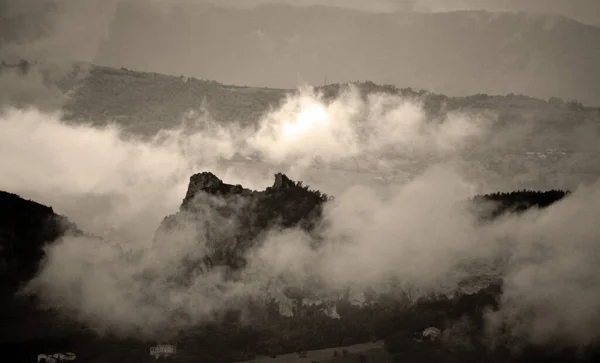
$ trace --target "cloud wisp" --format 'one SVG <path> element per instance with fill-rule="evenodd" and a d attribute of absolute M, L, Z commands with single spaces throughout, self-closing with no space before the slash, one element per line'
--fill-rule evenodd
<path fill-rule="evenodd" d="M 538 342 L 556 338 L 572 344 L 586 344 L 599 337 L 593 307 L 600 304 L 600 297 L 593 288 L 600 278 L 594 262 L 598 233 L 592 219 L 600 205 L 598 184 L 582 188 L 550 209 L 501 219 L 490 225 L 479 225 L 463 201 L 474 194 L 479 182 L 465 175 L 460 153 L 485 137 L 493 120 L 485 115 L 449 114 L 438 120 L 430 120 L 418 101 L 387 95 L 372 95 L 364 98 L 351 88 L 332 101 L 304 88 L 265 115 L 255 128 L 227 128 L 209 119 L 199 119 L 193 130 L 184 127 L 161 133 L 149 141 L 127 137 L 114 125 L 101 128 L 63 123 L 59 113 L 45 113 L 35 109 L 5 109 L 0 116 L 0 187 L 51 205 L 94 234 L 112 228 L 104 240 L 84 237 L 66 237 L 49 249 L 46 263 L 29 287 L 49 303 L 100 331 L 108 329 L 124 334 L 152 334 L 209 320 L 229 307 L 239 307 L 243 299 L 282 295 L 283 284 L 314 289 L 316 295 L 332 296 L 347 288 L 383 287 L 393 279 L 424 293 L 447 293 L 471 273 L 464 269 L 465 264 L 484 261 L 475 273 L 495 277 L 501 272 L 506 286 L 500 311 L 488 316 L 490 332 L 501 322 L 510 323 L 516 333 Z M 360 157 L 386 157 L 405 154 L 417 158 L 436 156 L 430 166 L 407 182 L 376 188 L 369 185 L 353 185 L 335 192 L 336 199 L 326 209 L 320 233 L 324 244 L 312 249 L 309 236 L 299 230 L 269 231 L 260 244 L 247 252 L 248 264 L 237 281 L 226 279 L 222 270 L 186 269 L 186 260 L 203 258 L 208 244 L 197 224 L 184 223 L 172 233 L 154 240 L 154 233 L 163 217 L 177 210 L 191 174 L 208 169 L 227 181 L 261 189 L 269 183 L 273 171 L 291 170 L 300 180 L 309 167 L 319 163 L 329 165 Z M 237 154 L 263 160 L 264 169 L 249 175 L 222 161 Z M 210 214 L 210 199 L 197 202 L 206 209 L 201 226 L 226 233 L 235 222 Z M 502 266 L 493 265 L 502 256 Z"/>

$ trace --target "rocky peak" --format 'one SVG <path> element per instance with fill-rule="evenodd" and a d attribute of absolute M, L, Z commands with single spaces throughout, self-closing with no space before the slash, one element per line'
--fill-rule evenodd
<path fill-rule="evenodd" d="M 185 198 L 192 198 L 200 191 L 204 191 L 209 192 L 217 189 L 225 183 L 211 172 L 202 172 L 191 176 L 187 192 Z"/>
<path fill-rule="evenodd" d="M 317 191 L 311 190 L 300 182 L 296 183 L 280 172 L 274 175 L 275 180 L 272 186 L 260 191 L 243 188 L 241 185 L 234 185 L 225 183 L 211 172 L 203 172 L 191 175 L 187 192 L 178 213 L 165 218 L 155 234 L 155 243 L 168 240 L 169 231 L 173 230 L 184 224 L 189 226 L 190 216 L 202 234 L 202 240 L 212 251 L 209 257 L 213 264 L 224 264 L 232 267 L 244 265 L 238 261 L 248 248 L 260 241 L 259 236 L 270 228 L 289 228 L 298 227 L 307 231 L 313 231 L 320 219 L 323 204 L 329 197 Z M 206 229 L 206 218 L 212 219 L 212 225 L 221 225 L 225 223 L 229 227 L 219 230 Z M 217 197 L 221 200 L 216 201 L 211 197 Z"/>
<path fill-rule="evenodd" d="M 233 194 L 240 194 L 244 192 L 252 192 L 248 189 L 244 189 L 241 185 L 234 185 L 225 183 L 211 172 L 201 172 L 203 173 L 198 173 L 191 176 L 185 198 L 184 199 L 181 208 L 186 208 L 192 199 L 201 192 L 212 194 L 228 195 Z"/>
<path fill-rule="evenodd" d="M 226 196 L 244 194 L 244 196 L 257 195 L 265 192 L 287 190 L 297 188 L 301 189 L 303 187 L 297 184 L 283 173 L 276 173 L 274 176 L 274 182 L 272 186 L 263 191 L 254 191 L 244 188 L 240 184 L 234 185 L 225 183 L 219 178 L 211 172 L 201 172 L 191 176 L 188 187 L 187 192 L 182 204 L 182 208 L 187 208 L 192 199 L 201 192 L 216 195 Z"/>
<path fill-rule="evenodd" d="M 276 175 L 275 173 L 275 179 L 274 183 L 272 187 L 274 189 L 287 189 L 291 188 L 296 187 L 296 183 L 289 179 L 286 175 L 281 173 L 277 173 Z"/>

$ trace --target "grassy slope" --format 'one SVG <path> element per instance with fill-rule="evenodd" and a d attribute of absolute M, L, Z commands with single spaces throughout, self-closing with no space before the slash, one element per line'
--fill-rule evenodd
<path fill-rule="evenodd" d="M 123 69 L 118 70 L 106 67 L 93 67 L 86 79 L 78 88 L 65 108 L 70 118 L 77 119 L 90 120 L 97 124 L 115 121 L 124 126 L 127 130 L 145 135 L 151 135 L 162 129 L 177 126 L 186 112 L 205 107 L 212 117 L 218 120 L 227 120 L 244 121 L 255 120 L 272 105 L 276 105 L 285 95 L 285 90 L 225 86 L 216 82 L 151 73 L 136 72 Z"/>
<path fill-rule="evenodd" d="M 151 134 L 162 128 L 168 128 L 178 124 L 185 112 L 204 106 L 214 119 L 221 121 L 232 121 L 246 123 L 256 122 L 270 107 L 276 107 L 292 90 L 233 86 L 223 85 L 214 81 L 203 80 L 105 67 L 92 67 L 87 77 L 76 90 L 65 108 L 71 118 L 91 120 L 97 123 L 117 121 L 133 131 Z M 409 88 L 401 89 L 391 86 L 384 86 L 366 82 L 359 85 L 365 93 L 383 92 L 424 99 L 427 108 L 432 112 L 465 108 L 479 110 L 486 109 L 496 111 L 513 121 L 520 116 L 530 116 L 541 121 L 555 123 L 566 120 L 583 121 L 583 114 L 598 112 L 592 109 L 576 112 L 567 106 L 562 107 L 539 99 L 515 95 L 499 96 L 477 95 L 466 97 L 448 97 L 423 91 L 416 91 Z M 322 89 L 327 97 L 334 97 L 338 92 L 340 85 L 329 85 Z"/>

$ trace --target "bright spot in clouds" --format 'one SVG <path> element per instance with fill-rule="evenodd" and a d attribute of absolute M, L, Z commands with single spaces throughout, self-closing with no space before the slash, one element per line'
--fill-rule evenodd
<path fill-rule="evenodd" d="M 314 104 L 302 111 L 292 123 L 288 122 L 284 123 L 282 127 L 282 136 L 287 139 L 293 138 L 294 139 L 306 136 L 312 132 L 329 127 L 331 122 L 327 113 L 324 107 L 318 104 Z"/>

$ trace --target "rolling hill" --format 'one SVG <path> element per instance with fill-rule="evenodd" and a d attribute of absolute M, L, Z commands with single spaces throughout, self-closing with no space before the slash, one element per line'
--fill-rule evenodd
<path fill-rule="evenodd" d="M 249 9 L 229 8 L 186 2 L 148 6 L 129 1 L 118 8 L 109 35 L 100 46 L 94 63 L 116 67 L 124 66 L 144 71 L 182 74 L 189 77 L 214 79 L 222 83 L 264 87 L 293 88 L 301 81 L 320 86 L 324 81 L 337 82 L 365 80 L 402 87 L 409 86 L 454 96 L 482 93 L 502 94 L 517 93 L 546 98 L 553 96 L 577 99 L 588 105 L 600 105 L 600 84 L 596 67 L 600 60 L 597 45 L 600 41 L 600 29 L 565 17 L 538 13 L 467 11 L 432 13 L 407 12 L 382 14 L 323 7 L 297 7 L 281 5 L 267 5 Z M 151 23 L 151 28 L 138 26 Z"/>
<path fill-rule="evenodd" d="M 235 86 L 223 84 L 214 81 L 84 64 L 77 64 L 71 68 L 62 68 L 46 64 L 4 64 L 1 82 L 20 87 L 4 88 L 11 91 L 0 95 L 0 103 L 21 107 L 34 105 L 42 109 L 61 108 L 65 121 L 73 123 L 90 123 L 99 126 L 115 122 L 127 132 L 145 137 L 152 137 L 162 130 L 180 126 L 182 122 L 211 119 L 226 127 L 230 125 L 254 127 L 268 114 L 282 106 L 288 96 L 297 94 L 298 90 Z M 366 81 L 352 83 L 365 98 L 371 95 L 392 95 L 421 102 L 430 119 L 434 120 L 455 111 L 470 114 L 490 114 L 494 120 L 486 141 L 474 146 L 463 158 L 471 163 L 470 172 L 481 180 L 486 179 L 490 185 L 488 191 L 526 188 L 535 189 L 562 188 L 573 189 L 583 182 L 593 181 L 600 173 L 595 158 L 599 150 L 597 139 L 600 134 L 600 108 L 585 107 L 576 100 L 567 101 L 554 97 L 545 100 L 519 94 L 496 95 L 480 93 L 462 97 L 454 97 L 411 88 L 403 88 Z M 414 174 L 431 162 L 423 159 L 407 160 L 405 155 L 386 155 L 386 161 L 395 172 Z M 316 89 L 324 95 L 322 102 L 329 103 L 347 88 L 349 84 L 332 84 Z M 372 172 L 372 159 L 356 160 L 348 171 Z M 372 158 L 383 158 L 381 154 Z"/>

